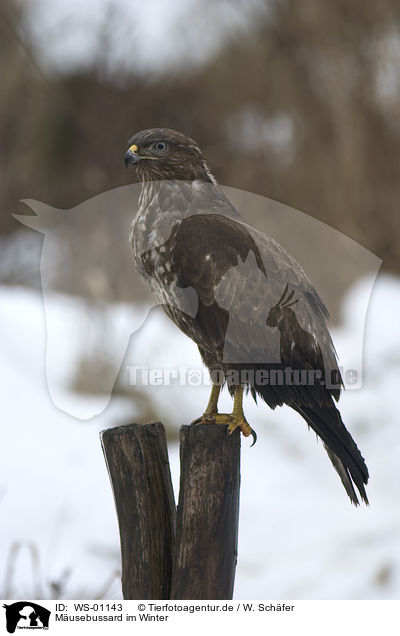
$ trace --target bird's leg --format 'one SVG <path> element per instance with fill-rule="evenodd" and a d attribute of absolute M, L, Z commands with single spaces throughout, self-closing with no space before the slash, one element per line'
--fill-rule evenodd
<path fill-rule="evenodd" d="M 212 387 L 210 396 L 209 401 L 205 410 L 202 416 L 193 421 L 192 424 L 213 423 L 213 417 L 218 414 L 218 401 L 221 389 L 221 384 L 213 384 Z"/>
<path fill-rule="evenodd" d="M 255 431 L 251 428 L 246 419 L 243 410 L 243 385 L 236 387 L 234 394 L 233 412 L 229 414 L 223 413 L 218 413 L 217 406 L 221 385 L 213 385 L 208 405 L 202 417 L 196 420 L 191 424 L 220 424 L 228 426 L 228 434 L 231 435 L 236 428 L 240 429 L 245 437 L 252 435 L 253 439 L 253 445 L 256 441 L 257 437 Z"/>
<path fill-rule="evenodd" d="M 218 401 L 221 389 L 221 384 L 213 384 L 211 391 L 210 397 L 204 415 L 217 414 L 218 412 Z"/>
<path fill-rule="evenodd" d="M 237 428 L 239 428 L 245 437 L 252 435 L 253 439 L 253 443 L 252 445 L 256 442 L 257 438 L 255 431 L 251 428 L 246 419 L 244 414 L 243 407 L 243 386 L 239 385 L 235 390 L 234 394 L 234 398 L 233 409 L 231 416 L 232 420 L 228 427 L 228 434 L 232 434 L 233 431 Z"/>

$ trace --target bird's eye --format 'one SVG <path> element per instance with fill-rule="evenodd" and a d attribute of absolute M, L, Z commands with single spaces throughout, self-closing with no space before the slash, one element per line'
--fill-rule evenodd
<path fill-rule="evenodd" d="M 165 151 L 167 147 L 166 143 L 159 141 L 161 142 L 156 142 L 153 147 L 156 151 L 161 152 Z"/>

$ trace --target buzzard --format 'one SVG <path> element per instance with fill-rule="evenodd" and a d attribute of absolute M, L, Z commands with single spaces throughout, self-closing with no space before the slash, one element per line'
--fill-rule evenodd
<path fill-rule="evenodd" d="M 138 212 L 131 225 L 130 240 L 136 265 L 165 311 L 178 327 L 197 344 L 203 361 L 208 368 L 213 382 L 210 398 L 204 413 L 196 422 L 226 424 L 230 433 L 238 427 L 245 436 L 256 435 L 246 420 L 242 407 L 243 391 L 250 391 L 255 400 L 259 396 L 272 408 L 286 404 L 298 412 L 321 439 L 352 503 L 359 505 L 356 487 L 363 501 L 368 504 L 364 485 L 368 482 L 368 469 L 356 444 L 347 430 L 335 405 L 343 386 L 335 351 L 326 323 L 328 311 L 299 264 L 273 239 L 246 223 L 217 184 L 197 144 L 182 133 L 170 129 L 156 128 L 136 133 L 129 141 L 125 157 L 126 166 L 133 165 L 142 183 Z M 218 413 L 218 400 L 221 388 L 225 383 L 233 398 L 233 411 L 229 414 Z"/>

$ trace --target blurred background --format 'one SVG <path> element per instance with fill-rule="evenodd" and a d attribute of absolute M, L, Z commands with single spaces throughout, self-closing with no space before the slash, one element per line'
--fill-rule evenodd
<path fill-rule="evenodd" d="M 52 255 L 53 284 L 44 315 L 40 271 L 43 235 L 23 226 L 10 215 L 32 213 L 20 199 L 33 199 L 61 209 L 70 209 L 113 188 L 131 183 L 132 173 L 121 164 L 128 139 L 136 130 L 163 126 L 178 129 L 198 141 L 214 174 L 222 184 L 261 195 L 307 214 L 351 238 L 384 262 L 370 305 L 365 336 L 365 375 L 363 389 L 343 395 L 342 414 L 371 468 L 370 510 L 352 510 L 320 447 L 297 416 L 287 411 L 270 413 L 248 401 L 248 417 L 262 438 L 251 451 L 243 444 L 241 523 L 236 598 L 399 598 L 400 566 L 398 498 L 400 494 L 398 416 L 393 399 L 400 379 L 399 327 L 400 275 L 400 4 L 395 0 L 367 3 L 356 0 L 234 0 L 149 0 L 145 3 L 134 0 L 2 0 L 0 10 L 0 323 L 2 330 L 1 372 L 4 392 L 0 476 L 0 596 L 7 598 L 103 598 L 120 596 L 118 537 L 111 494 L 97 436 L 99 429 L 123 422 L 161 419 L 167 424 L 175 486 L 178 482 L 177 441 L 178 427 L 198 415 L 206 401 L 207 387 L 131 387 L 120 372 L 109 405 L 104 411 L 105 377 L 112 377 L 113 347 L 122 324 L 149 307 L 149 297 L 135 276 L 128 252 L 113 266 L 101 267 L 105 235 L 92 233 L 84 215 L 75 215 L 68 228 L 68 242 L 77 246 L 80 260 L 61 258 L 62 246 Z M 326 282 L 323 297 L 331 312 L 337 350 L 351 360 L 359 323 L 368 302 L 375 266 L 370 261 L 350 267 L 325 253 Z M 124 363 L 153 365 L 202 367 L 196 349 L 156 310 L 151 312 Z M 58 381 L 70 404 L 97 409 L 98 415 L 84 422 L 57 409 L 48 394 L 45 367 L 46 323 L 51 315 L 55 325 L 67 319 L 77 335 L 69 340 L 60 329 Z M 263 227 L 263 207 L 247 210 L 253 224 Z M 119 236 L 113 214 L 102 231 Z M 305 237 L 294 233 L 287 246 L 294 249 Z M 58 216 L 50 222 L 61 237 Z"/>

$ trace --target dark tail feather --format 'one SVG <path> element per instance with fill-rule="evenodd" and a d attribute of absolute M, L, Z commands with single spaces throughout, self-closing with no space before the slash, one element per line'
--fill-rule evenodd
<path fill-rule="evenodd" d="M 324 446 L 331 461 L 340 478 L 345 489 L 350 499 L 354 505 L 358 506 L 359 502 L 355 491 L 353 485 L 348 469 L 344 465 L 342 461 L 332 452 L 328 446 L 324 442 Z"/>
<path fill-rule="evenodd" d="M 318 435 L 322 440 L 332 463 L 339 476 L 348 495 L 353 504 L 359 505 L 359 501 L 354 486 L 356 486 L 363 501 L 369 505 L 364 486 L 368 481 L 369 474 L 364 459 L 350 434 L 345 427 L 338 410 L 332 402 L 332 406 L 320 406 L 316 405 L 312 407 L 301 405 L 291 405 L 295 410 L 299 412 L 309 425 Z"/>

